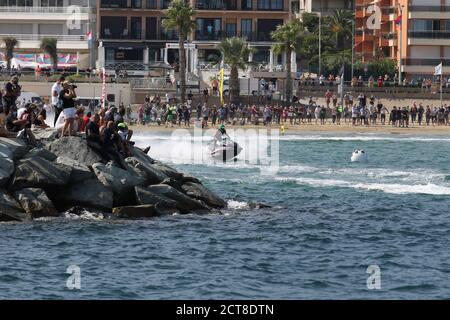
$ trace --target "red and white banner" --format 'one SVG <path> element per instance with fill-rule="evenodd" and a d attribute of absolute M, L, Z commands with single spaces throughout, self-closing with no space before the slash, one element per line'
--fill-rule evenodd
<path fill-rule="evenodd" d="M 102 68 L 102 107 L 103 111 L 105 109 L 106 95 L 106 75 L 105 68 Z"/>

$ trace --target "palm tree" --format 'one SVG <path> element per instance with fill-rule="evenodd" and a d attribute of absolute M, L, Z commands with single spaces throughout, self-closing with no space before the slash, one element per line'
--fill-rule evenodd
<path fill-rule="evenodd" d="M 5 50 L 5 58 L 7 62 L 7 70 L 10 70 L 11 66 L 11 60 L 13 57 L 14 50 L 17 45 L 18 45 L 18 41 L 16 38 L 12 37 L 5 37 L 2 39 L 4 44 Z"/>
<path fill-rule="evenodd" d="M 275 54 L 280 54 L 285 53 L 286 57 L 286 76 L 285 97 L 288 104 L 291 100 L 292 96 L 292 86 L 291 61 L 291 56 L 292 52 L 298 53 L 301 48 L 301 43 L 303 39 L 304 33 L 304 29 L 302 23 L 298 20 L 292 20 L 287 23 L 282 25 L 277 26 L 276 30 L 271 33 L 272 40 L 278 42 L 272 46 L 272 48 Z"/>
<path fill-rule="evenodd" d="M 352 12 L 347 10 L 342 9 L 338 9 L 334 11 L 334 14 L 330 18 L 330 25 L 332 33 L 334 33 L 336 38 L 336 46 L 339 47 L 340 43 L 340 39 L 347 38 L 352 36 L 352 25 L 354 17 Z"/>
<path fill-rule="evenodd" d="M 40 46 L 40 50 L 49 55 L 52 62 L 53 73 L 54 72 L 56 72 L 57 68 L 58 61 L 57 48 L 57 39 L 55 38 L 42 38 Z"/>
<path fill-rule="evenodd" d="M 249 62 L 249 55 L 251 50 L 245 40 L 241 38 L 234 37 L 225 39 L 218 45 L 218 49 L 222 54 L 224 63 L 229 64 L 231 69 L 230 72 L 230 103 L 239 103 L 240 90 L 239 75 L 238 69 L 244 69 L 248 66 Z"/>
<path fill-rule="evenodd" d="M 196 24 L 193 18 L 195 14 L 195 10 L 184 0 L 173 0 L 169 5 L 168 9 L 164 10 L 165 18 L 162 22 L 163 29 L 174 30 L 178 33 L 179 41 L 179 60 L 180 66 L 179 68 L 180 80 L 181 103 L 185 103 L 186 85 L 186 60 L 184 43 L 190 33 L 196 29 Z"/>

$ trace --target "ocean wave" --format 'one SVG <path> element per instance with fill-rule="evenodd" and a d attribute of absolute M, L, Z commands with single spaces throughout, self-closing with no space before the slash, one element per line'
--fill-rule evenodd
<path fill-rule="evenodd" d="M 249 203 L 244 201 L 230 200 L 228 200 L 227 203 L 227 207 L 228 209 L 237 210 L 249 209 L 250 207 Z"/>
<path fill-rule="evenodd" d="M 362 183 L 331 179 L 300 178 L 289 178 L 277 177 L 274 179 L 278 181 L 293 182 L 302 185 L 308 185 L 314 187 L 337 187 L 359 189 L 363 190 L 380 191 L 393 194 L 417 194 L 440 195 L 450 195 L 450 187 L 431 183 L 423 184 L 415 184 L 411 185 L 394 183 L 391 184 L 387 183 Z"/>
<path fill-rule="evenodd" d="M 101 213 L 96 212 L 92 212 L 85 210 L 80 214 L 77 214 L 66 212 L 63 214 L 64 218 L 71 220 L 85 220 L 100 221 L 104 219 L 104 215 Z"/>
<path fill-rule="evenodd" d="M 368 132 L 360 135 L 355 134 L 349 135 L 324 135 L 315 134 L 311 135 L 299 134 L 290 134 L 282 136 L 267 134 L 268 140 L 297 141 L 348 141 L 398 141 L 435 142 L 450 142 L 450 138 L 441 137 L 400 135 L 370 135 Z M 207 134 L 200 136 L 194 136 L 191 134 L 185 136 L 176 134 L 174 135 L 169 134 L 165 135 L 161 135 L 148 133 L 149 134 L 138 133 L 133 136 L 133 140 L 138 140 L 139 142 L 152 140 L 154 142 L 160 141 L 197 142 L 201 141 L 208 142 L 212 140 L 212 135 Z M 245 141 L 259 138 L 261 136 L 254 133 L 247 133 L 250 131 L 243 131 L 248 134 L 235 134 L 230 130 L 230 137 L 234 140 L 238 141 L 241 140 Z M 264 129 L 260 131 L 264 135 Z"/>

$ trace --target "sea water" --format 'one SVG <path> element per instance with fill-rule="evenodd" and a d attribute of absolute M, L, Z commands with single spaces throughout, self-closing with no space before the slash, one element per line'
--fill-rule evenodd
<path fill-rule="evenodd" d="M 136 133 L 134 138 L 139 146 L 152 145 L 150 155 L 202 180 L 205 185 L 228 201 L 228 207 L 221 214 L 203 215 L 178 215 L 138 221 L 102 219 L 102 214 L 86 213 L 80 217 L 66 214 L 64 218 L 42 219 L 28 223 L 0 223 L 0 298 L 91 299 L 332 299 L 450 298 L 450 138 L 445 136 L 361 134 L 299 134 L 279 137 L 279 167 L 273 168 L 239 157 L 237 161 L 225 164 L 208 160 L 198 163 L 192 160 L 191 153 L 208 152 L 194 143 L 172 138 L 168 133 Z M 368 163 L 350 163 L 353 149 L 364 149 L 369 155 Z M 72 275 L 68 266 L 79 267 L 79 289 L 67 285 Z M 368 281 L 374 266 L 378 267 L 378 287 L 369 286 Z M 252 203 L 264 203 L 272 208 L 253 209 Z M 235 136 L 236 142 L 245 137 Z"/>

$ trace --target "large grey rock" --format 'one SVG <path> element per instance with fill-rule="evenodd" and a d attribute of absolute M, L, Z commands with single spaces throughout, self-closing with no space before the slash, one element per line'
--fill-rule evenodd
<path fill-rule="evenodd" d="M 178 180 L 182 178 L 183 176 L 183 174 L 179 172 L 175 169 L 156 160 L 152 166 L 163 172 L 167 177 L 172 178 Z"/>
<path fill-rule="evenodd" d="M 145 185 L 153 184 L 157 184 L 168 178 L 163 172 L 147 161 L 142 161 L 141 159 L 133 157 L 125 158 L 125 161 L 128 165 L 130 169 L 134 172 L 134 174 L 145 178 Z"/>
<path fill-rule="evenodd" d="M 29 149 L 27 145 L 24 140 L 20 139 L 15 139 L 0 137 L 0 158 L 9 158 L 15 161 L 22 158 L 28 151 Z"/>
<path fill-rule="evenodd" d="M 189 181 L 184 183 L 181 187 L 186 194 L 191 197 L 202 201 L 209 206 L 216 208 L 223 208 L 228 204 L 224 200 L 208 189 L 201 184 Z"/>
<path fill-rule="evenodd" d="M 139 160 L 139 162 L 148 164 L 152 164 L 156 161 L 153 159 L 141 150 L 133 147 L 132 149 L 131 147 L 131 152 L 133 157 Z"/>
<path fill-rule="evenodd" d="M 158 208 L 166 212 L 171 211 L 174 213 L 178 211 L 178 206 L 176 201 L 163 195 L 155 193 L 145 188 L 139 187 L 135 187 L 136 200 L 137 204 L 142 205 L 153 205 L 158 206 Z"/>
<path fill-rule="evenodd" d="M 154 205 L 141 205 L 137 206 L 131 206 L 115 207 L 112 212 L 113 216 L 117 218 L 125 218 L 132 219 L 143 218 L 147 218 L 159 216 L 161 215 L 160 213 Z"/>
<path fill-rule="evenodd" d="M 165 201 L 160 201 L 160 204 L 163 208 L 166 203 L 168 206 L 167 198 L 171 200 L 175 201 L 177 209 L 182 213 L 188 213 L 194 211 L 200 212 L 211 211 L 208 207 L 199 201 L 191 198 L 179 191 L 169 185 L 159 184 L 160 185 L 155 185 L 144 188 L 136 189 L 137 197 L 141 203 L 150 202 L 150 204 L 155 204 L 155 200 L 161 199 Z"/>
<path fill-rule="evenodd" d="M 44 148 L 34 148 L 28 152 L 25 156 L 24 158 L 31 158 L 38 157 L 43 158 L 49 161 L 53 161 L 58 157 L 51 152 Z"/>
<path fill-rule="evenodd" d="M 33 135 L 34 135 L 36 140 L 40 141 L 41 143 L 46 144 L 53 141 L 57 138 L 58 134 L 58 130 L 54 128 L 47 128 L 43 129 L 34 129 L 33 131 Z"/>
<path fill-rule="evenodd" d="M 0 188 L 5 186 L 14 172 L 14 163 L 12 159 L 8 157 L 1 157 L 0 155 Z"/>
<path fill-rule="evenodd" d="M 111 188 L 114 193 L 114 204 L 120 206 L 127 205 L 131 205 L 135 204 L 135 199 L 133 190 L 135 186 L 141 186 L 145 184 L 145 178 L 137 176 L 127 171 L 109 164 L 105 165 L 101 163 L 97 163 L 92 166 L 95 174 L 100 182 L 105 186 Z"/>
<path fill-rule="evenodd" d="M 70 178 L 70 184 L 76 183 L 82 181 L 84 181 L 95 178 L 95 174 L 89 169 L 89 167 L 77 161 L 63 156 L 59 156 L 56 160 L 56 163 L 71 167 L 72 169 L 71 175 Z"/>
<path fill-rule="evenodd" d="M 89 147 L 88 147 L 86 142 L 84 138 L 78 137 L 73 136 L 71 137 L 64 137 L 57 139 L 46 145 L 46 148 L 57 156 L 61 156 L 72 159 L 86 166 L 91 167 L 94 163 L 102 161 L 102 158 Z"/>
<path fill-rule="evenodd" d="M 111 188 L 104 186 L 101 182 L 96 179 L 87 180 L 72 184 L 66 188 L 61 190 L 55 190 L 51 196 L 55 204 L 58 208 L 65 209 L 74 206 L 79 206 L 96 209 L 110 211 L 113 206 L 113 192 Z"/>
<path fill-rule="evenodd" d="M 18 202 L 10 195 L 4 190 L 0 190 L 0 221 L 24 221 L 29 220 L 30 217 L 23 210 Z"/>
<path fill-rule="evenodd" d="M 19 190 L 25 188 L 42 188 L 44 189 L 54 187 L 63 187 L 68 183 L 72 169 L 69 167 L 54 163 L 39 157 L 35 157 L 19 161 L 14 174 L 10 187 L 11 190 Z"/>
<path fill-rule="evenodd" d="M 58 216 L 58 213 L 52 202 L 50 200 L 44 190 L 37 188 L 27 188 L 18 191 L 14 193 L 15 198 L 27 214 L 29 214 L 33 218 L 45 217 L 50 216 Z"/>

